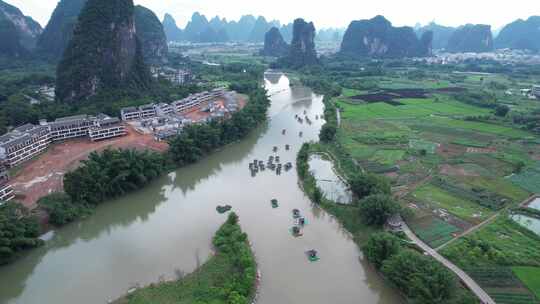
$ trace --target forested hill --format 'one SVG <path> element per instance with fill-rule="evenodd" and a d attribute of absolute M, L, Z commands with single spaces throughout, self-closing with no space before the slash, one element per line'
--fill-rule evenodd
<path fill-rule="evenodd" d="M 387 19 L 382 16 L 377 16 L 369 20 L 361 20 L 351 22 L 343 38 L 340 53 L 345 56 L 354 57 L 371 57 L 388 58 L 417 57 L 428 56 L 431 52 L 431 46 L 433 33 L 430 31 L 425 32 L 419 40 L 411 27 L 394 27 Z"/>
<path fill-rule="evenodd" d="M 433 32 L 433 38 L 432 45 L 433 49 L 445 49 L 447 46 L 450 38 L 456 29 L 452 27 L 443 26 L 432 22 L 425 26 L 421 27 L 416 30 L 417 36 L 420 37 L 425 33 L 429 31 Z"/>
<path fill-rule="evenodd" d="M 39 52 L 53 59 L 60 59 L 72 36 L 80 13 L 87 1 L 88 0 L 61 0 L 57 5 L 50 19 L 38 41 L 37 48 Z"/>
<path fill-rule="evenodd" d="M 136 35 L 134 16 L 134 6 L 132 0 L 89 0 L 79 16 L 79 20 L 69 44 L 57 69 L 56 95 L 59 100 L 72 103 L 83 102 L 89 98 L 103 91 L 119 91 L 131 89 L 145 90 L 149 87 L 152 81 L 147 67 L 144 62 L 140 43 Z"/>
<path fill-rule="evenodd" d="M 35 48 L 36 42 L 39 35 L 41 34 L 42 30 L 41 26 L 31 18 L 23 15 L 23 14 L 18 8 L 0 0 L 0 55 L 5 55 L 11 57 L 20 57 L 26 55 Z"/>
<path fill-rule="evenodd" d="M 493 50 L 493 38 L 490 25 L 476 25 L 468 24 L 457 29 L 450 38 L 446 49 L 450 52 L 488 52 Z"/>
<path fill-rule="evenodd" d="M 495 47 L 500 48 L 522 49 L 526 49 L 534 51 L 540 51 L 540 16 L 532 16 L 526 20 L 517 20 L 509 24 L 502 29 L 495 41 Z"/>
<path fill-rule="evenodd" d="M 161 63 L 167 60 L 167 55 L 168 51 L 167 40 L 163 27 L 163 26 L 152 10 L 139 5 L 136 6 L 134 12 L 137 37 L 141 41 L 143 56 L 146 63 Z"/>

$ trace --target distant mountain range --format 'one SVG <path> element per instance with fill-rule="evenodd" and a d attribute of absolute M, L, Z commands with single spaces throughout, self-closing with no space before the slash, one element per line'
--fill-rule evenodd
<path fill-rule="evenodd" d="M 347 30 L 341 29 L 321 29 L 315 33 L 314 42 L 341 42 L 341 53 L 356 56 L 391 57 L 425 56 L 433 50 L 441 49 L 451 52 L 484 52 L 501 48 L 524 49 L 540 53 L 540 16 L 533 16 L 525 20 L 517 20 L 505 26 L 494 39 L 490 25 L 470 24 L 454 28 L 431 23 L 425 26 L 409 27 L 395 27 L 381 15 L 369 20 L 353 21 Z M 283 24 L 276 20 L 268 20 L 262 16 L 245 15 L 235 22 L 216 16 L 210 19 L 198 12 L 194 13 L 184 29 L 180 29 L 172 15 L 166 14 L 161 23 L 152 11 L 141 6 L 136 6 L 134 16 L 137 35 L 140 42 L 145 61 L 152 62 L 163 62 L 167 54 L 167 41 L 180 41 L 216 43 L 223 42 L 241 42 L 262 43 L 270 29 L 277 29 L 279 36 L 275 30 L 269 38 L 277 53 L 282 53 L 285 45 L 292 44 L 294 27 L 293 23 Z M 0 55 L 17 58 L 36 55 L 54 60 L 59 60 L 67 47 L 79 20 L 80 13 L 89 0 L 60 0 L 44 30 L 32 17 L 25 16 L 17 7 L 0 0 Z"/>
<path fill-rule="evenodd" d="M 209 20 L 206 16 L 196 12 L 183 30 L 177 26 L 175 19 L 170 14 L 166 14 L 163 20 L 163 24 L 168 41 L 174 41 L 179 42 L 184 41 L 197 43 L 242 42 L 260 43 L 264 42 L 265 34 L 272 28 L 277 28 L 280 32 L 283 38 L 286 43 L 291 43 L 293 36 L 293 24 L 291 23 L 281 25 L 279 21 L 275 20 L 268 21 L 264 16 L 256 17 L 252 15 L 244 15 L 237 21 L 228 21 L 224 18 L 216 16 Z M 316 36 L 318 41 L 341 41 L 344 30 L 340 29 L 322 29 Z"/>

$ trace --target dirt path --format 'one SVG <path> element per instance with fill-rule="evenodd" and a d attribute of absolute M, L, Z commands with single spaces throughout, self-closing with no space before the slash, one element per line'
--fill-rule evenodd
<path fill-rule="evenodd" d="M 465 285 L 480 299 L 481 303 L 486 304 L 496 304 L 494 300 L 467 274 L 462 270 L 454 264 L 445 258 L 436 251 L 426 244 L 415 235 L 410 229 L 405 222 L 402 222 L 402 228 L 404 233 L 417 245 L 428 254 L 456 274 Z"/>
<path fill-rule="evenodd" d="M 63 187 L 63 177 L 65 173 L 76 168 L 82 160 L 86 159 L 91 152 L 96 151 L 101 151 L 107 148 L 125 148 L 145 150 L 147 149 L 162 152 L 166 151 L 168 144 L 161 142 L 156 142 L 152 135 L 142 135 L 133 130 L 131 127 L 127 127 L 128 135 L 113 139 L 96 142 L 92 142 L 85 138 L 75 139 L 53 144 L 42 154 L 28 162 L 23 164 L 21 169 L 11 178 L 11 183 L 14 189 L 17 200 L 21 202 L 26 208 L 33 209 L 37 207 L 36 203 L 39 198 L 53 192 L 62 191 Z"/>

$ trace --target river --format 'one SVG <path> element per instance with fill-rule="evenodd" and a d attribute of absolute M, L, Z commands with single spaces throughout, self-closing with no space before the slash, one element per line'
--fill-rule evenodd
<path fill-rule="evenodd" d="M 273 104 L 268 112 L 269 121 L 241 142 L 231 145 L 193 165 L 180 169 L 125 197 L 102 204 L 91 217 L 57 230 L 43 247 L 33 250 L 14 263 L 0 268 L 0 303 L 40 304 L 47 303 L 61 304 L 66 303 L 91 304 L 104 303 L 119 296 L 135 285 L 145 285 L 163 279 L 173 278 L 178 271 L 191 272 L 208 258 L 211 252 L 211 240 L 214 233 L 227 217 L 214 211 L 217 204 L 230 204 L 240 217 L 241 224 L 252 242 L 262 276 L 258 304 L 297 303 L 321 304 L 334 303 L 394 304 L 403 302 L 395 291 L 389 288 L 367 263 L 350 236 L 335 219 L 312 205 L 299 187 L 295 168 L 278 176 L 274 171 L 266 170 L 252 177 L 247 165 L 255 159 L 267 160 L 276 145 L 282 163 L 295 162 L 295 156 L 303 142 L 317 140 L 322 121 L 313 118 L 323 113 L 322 97 L 303 87 L 289 88 L 288 78 L 281 74 L 269 73 L 264 80 Z M 288 232 L 293 223 L 291 212 L 292 208 L 298 208 L 308 220 L 303 237 L 295 238 Z M 320 252 L 321 261 L 308 263 L 304 251 L 315 248 Z M 299 123 L 293 116 L 305 112 L 314 121 L 311 125 Z M 269 201 L 274 198 L 279 200 L 280 208 L 272 209 Z M 287 144 L 292 146 L 287 152 L 283 146 Z"/>

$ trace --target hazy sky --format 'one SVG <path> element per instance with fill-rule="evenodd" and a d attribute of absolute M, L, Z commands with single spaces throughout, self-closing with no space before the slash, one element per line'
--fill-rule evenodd
<path fill-rule="evenodd" d="M 210 18 L 216 15 L 230 19 L 237 19 L 243 14 L 263 15 L 268 19 L 277 19 L 286 24 L 299 16 L 307 20 L 314 21 L 317 28 L 328 27 L 345 27 L 353 20 L 370 18 L 378 14 L 384 15 L 395 25 L 413 25 L 419 22 L 423 24 L 433 21 L 445 25 L 455 26 L 467 23 L 477 23 L 490 24 L 496 29 L 518 18 L 527 18 L 531 15 L 540 15 L 540 0 L 514 0 L 510 1 L 490 0 L 453 0 L 449 1 L 433 0 L 371 0 L 367 1 L 357 0 L 273 0 L 269 1 L 251 0 L 134 0 L 136 4 L 140 4 L 152 9 L 161 20 L 166 12 L 173 15 L 181 27 L 185 26 L 194 11 L 198 11 Z M 32 17 L 45 26 L 59 0 L 3 0 L 20 8 L 23 13 Z"/>

